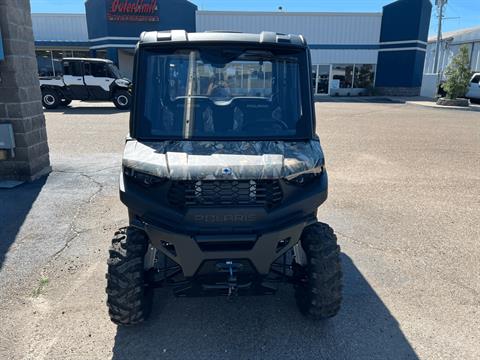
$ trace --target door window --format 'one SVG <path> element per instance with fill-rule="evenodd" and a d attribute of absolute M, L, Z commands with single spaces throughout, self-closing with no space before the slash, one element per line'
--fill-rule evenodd
<path fill-rule="evenodd" d="M 63 65 L 64 65 L 64 75 L 79 76 L 83 76 L 81 62 L 75 61 L 65 61 Z"/>
<path fill-rule="evenodd" d="M 480 75 L 475 75 L 477 76 L 474 76 L 471 82 L 473 83 L 478 84 L 480 83 Z"/>
<path fill-rule="evenodd" d="M 97 63 L 93 62 L 88 64 L 89 66 L 89 75 L 93 76 L 94 77 L 108 77 L 107 69 L 106 64 L 102 63 Z"/>

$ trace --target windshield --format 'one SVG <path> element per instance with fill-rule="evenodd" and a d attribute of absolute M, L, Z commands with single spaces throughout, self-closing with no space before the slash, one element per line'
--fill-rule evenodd
<path fill-rule="evenodd" d="M 227 50 L 221 47 L 209 47 L 166 51 L 152 50 L 141 51 L 138 83 L 143 85 L 136 90 L 136 102 L 135 114 L 137 138 L 156 139 L 204 139 L 309 138 L 311 120 L 304 114 L 309 112 L 308 93 L 302 99 L 301 88 L 308 89 L 308 75 L 302 77 L 301 72 L 305 67 L 306 57 L 304 52 L 297 50 L 270 51 L 238 48 L 229 46 Z"/>
<path fill-rule="evenodd" d="M 118 78 L 116 79 L 122 78 L 122 76 L 119 70 L 116 66 L 112 64 L 108 64 L 108 67 L 110 71 L 114 78 Z"/>

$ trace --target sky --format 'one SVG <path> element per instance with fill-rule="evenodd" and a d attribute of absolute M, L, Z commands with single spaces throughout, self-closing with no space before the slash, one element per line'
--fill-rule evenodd
<path fill-rule="evenodd" d="M 392 1 L 388 0 L 191 0 L 201 10 L 231 10 L 254 11 L 274 11 L 281 5 L 285 11 L 345 12 L 381 12 L 382 7 Z M 459 29 L 480 26 L 480 0 L 448 0 L 446 8 L 444 23 L 444 31 L 446 32 Z M 85 13 L 84 0 L 31 0 L 32 12 Z M 436 35 L 436 31 L 438 24 L 435 10 L 433 10 L 430 26 L 430 35 Z"/>

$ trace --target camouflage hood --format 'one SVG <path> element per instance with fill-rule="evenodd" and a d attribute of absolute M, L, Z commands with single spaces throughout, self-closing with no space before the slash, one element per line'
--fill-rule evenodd
<path fill-rule="evenodd" d="M 123 166 L 145 173 L 159 177 L 165 177 L 176 180 L 243 179 L 270 179 L 286 177 L 313 169 L 323 164 L 324 158 L 318 139 L 305 142 L 264 141 L 241 141 L 223 142 L 189 141 L 139 142 L 135 140 L 129 140 L 126 144 L 123 159 Z"/>

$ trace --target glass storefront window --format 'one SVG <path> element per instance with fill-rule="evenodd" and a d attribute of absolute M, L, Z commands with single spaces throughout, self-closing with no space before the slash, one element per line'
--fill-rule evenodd
<path fill-rule="evenodd" d="M 374 86 L 375 65 L 369 64 L 356 64 L 355 67 L 353 88 L 368 88 Z"/>
<path fill-rule="evenodd" d="M 98 58 L 107 59 L 107 52 L 104 50 L 97 50 L 96 53 L 96 58 Z"/>
<path fill-rule="evenodd" d="M 314 94 L 318 94 L 327 95 L 329 94 L 330 74 L 330 65 L 312 65 L 312 76 L 313 90 Z"/>
<path fill-rule="evenodd" d="M 329 85 L 330 69 L 330 65 L 319 65 L 318 68 L 317 92 L 319 94 L 328 94 L 329 92 Z"/>
<path fill-rule="evenodd" d="M 52 63 L 51 52 L 48 50 L 37 50 L 36 53 L 37 62 L 38 66 L 38 72 L 40 77 L 43 77 L 54 76 L 53 66 Z"/>
<path fill-rule="evenodd" d="M 73 51 L 72 54 L 73 57 L 86 58 L 90 58 L 90 52 L 88 51 Z"/>
<path fill-rule="evenodd" d="M 312 85 L 314 93 L 316 92 L 316 88 L 317 74 L 317 65 L 312 65 Z"/>
<path fill-rule="evenodd" d="M 62 59 L 70 57 L 79 57 L 86 58 L 91 57 L 89 50 L 81 50 L 59 49 L 51 49 L 47 50 L 36 50 L 36 55 L 38 67 L 38 72 L 40 77 L 59 76 L 63 75 Z M 97 51 L 97 58 L 106 58 L 106 51 Z"/>
<path fill-rule="evenodd" d="M 339 88 L 351 88 L 353 84 L 353 69 L 354 65 L 353 64 L 349 64 L 347 65 L 333 65 L 332 70 L 332 79 L 334 80 L 338 80 L 339 82 Z"/>

